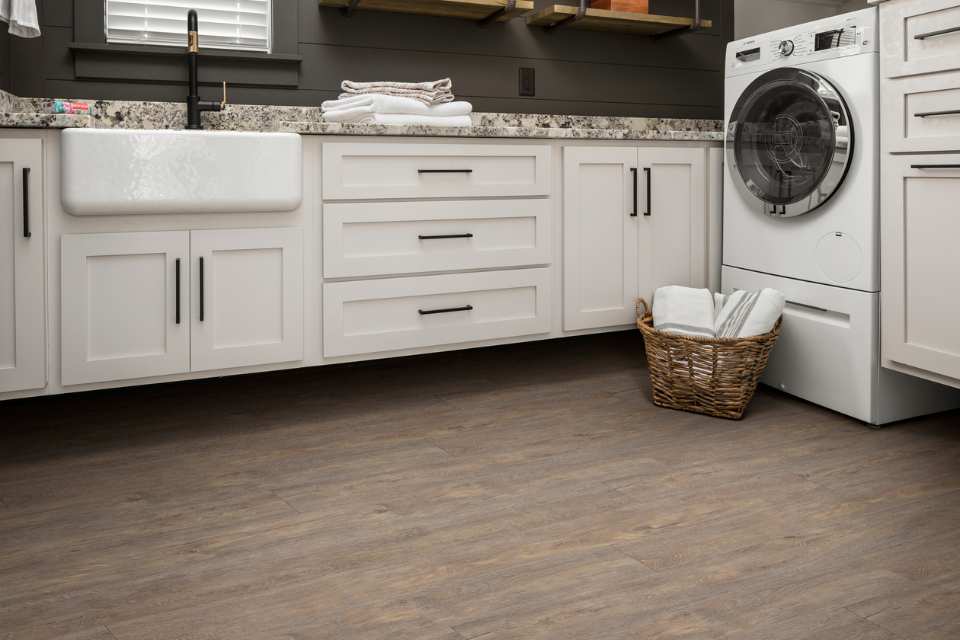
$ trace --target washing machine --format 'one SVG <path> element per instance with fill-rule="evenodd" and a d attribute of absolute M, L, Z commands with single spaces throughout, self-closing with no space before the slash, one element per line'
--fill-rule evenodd
<path fill-rule="evenodd" d="M 960 406 L 958 391 L 881 368 L 879 354 L 879 171 L 879 74 L 877 9 L 869 8 L 729 43 L 725 63 L 725 148 L 722 287 L 726 291 L 774 287 L 787 296 L 782 332 L 762 382 L 868 423 L 880 424 Z"/>

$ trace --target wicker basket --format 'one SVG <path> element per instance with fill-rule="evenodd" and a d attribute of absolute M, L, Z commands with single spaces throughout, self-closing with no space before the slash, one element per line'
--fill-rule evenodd
<path fill-rule="evenodd" d="M 637 301 L 637 324 L 644 337 L 654 402 L 658 406 L 704 414 L 729 419 L 740 419 L 753 396 L 760 377 L 767 365 L 769 354 L 778 337 L 782 320 L 778 320 L 773 330 L 764 335 L 747 338 L 711 338 L 683 336 L 661 332 L 654 328 L 650 310 L 645 300 L 641 299 Z"/>

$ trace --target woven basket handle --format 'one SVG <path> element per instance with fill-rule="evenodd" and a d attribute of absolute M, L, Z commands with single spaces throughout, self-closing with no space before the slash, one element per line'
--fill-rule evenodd
<path fill-rule="evenodd" d="M 641 297 L 636 300 L 636 312 L 638 320 L 643 318 L 650 310 L 650 308 L 647 302 L 644 298 Z"/>

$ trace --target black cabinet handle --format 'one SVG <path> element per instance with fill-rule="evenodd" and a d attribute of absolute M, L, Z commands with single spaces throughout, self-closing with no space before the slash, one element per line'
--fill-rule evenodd
<path fill-rule="evenodd" d="M 468 174 L 474 171 L 471 169 L 418 169 L 418 174 L 446 173 L 466 173 Z"/>
<path fill-rule="evenodd" d="M 204 322 L 205 310 L 204 267 L 204 259 L 201 255 L 199 259 L 199 322 Z"/>
<path fill-rule="evenodd" d="M 30 238 L 32 235 L 30 228 L 29 197 L 29 180 L 31 168 L 25 166 L 22 170 L 22 204 L 23 226 L 23 238 Z"/>
<path fill-rule="evenodd" d="M 632 175 L 633 189 L 633 206 L 632 211 L 630 214 L 631 217 L 638 217 L 638 169 L 631 166 L 630 171 Z"/>
<path fill-rule="evenodd" d="M 950 33 L 960 32 L 960 26 L 954 27 L 927 32 L 915 35 L 914 38 L 918 40 L 923 40 L 932 37 L 943 35 L 952 34 Z"/>
<path fill-rule="evenodd" d="M 421 315 L 431 315 L 435 314 L 459 312 L 467 311 L 471 311 L 475 308 L 471 305 L 464 305 L 466 306 L 448 308 L 434 309 L 429 310 L 419 309 L 418 312 Z"/>
<path fill-rule="evenodd" d="M 463 233 L 461 234 L 449 234 L 427 235 L 418 235 L 418 239 L 422 240 L 445 239 L 468 238 L 472 238 L 475 236 L 471 233 Z"/>
<path fill-rule="evenodd" d="M 181 259 L 177 258 L 175 261 L 175 321 L 178 326 L 181 322 Z"/>
<path fill-rule="evenodd" d="M 910 168 L 914 169 L 960 169 L 960 163 L 953 164 L 912 164 Z"/>
<path fill-rule="evenodd" d="M 646 182 L 646 211 L 644 212 L 644 216 L 652 216 L 652 208 L 651 204 L 652 200 L 652 169 L 649 167 L 644 167 Z"/>
<path fill-rule="evenodd" d="M 919 112 L 914 114 L 915 117 L 924 118 L 926 117 L 937 116 L 960 115 L 960 109 L 952 109 L 950 110 L 933 111 L 925 112 Z"/>

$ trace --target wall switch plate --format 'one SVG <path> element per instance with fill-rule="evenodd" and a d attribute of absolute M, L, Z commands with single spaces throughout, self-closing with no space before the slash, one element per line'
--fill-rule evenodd
<path fill-rule="evenodd" d="M 519 96 L 536 96 L 535 77 L 535 69 L 530 67 L 521 67 L 519 70 Z"/>

